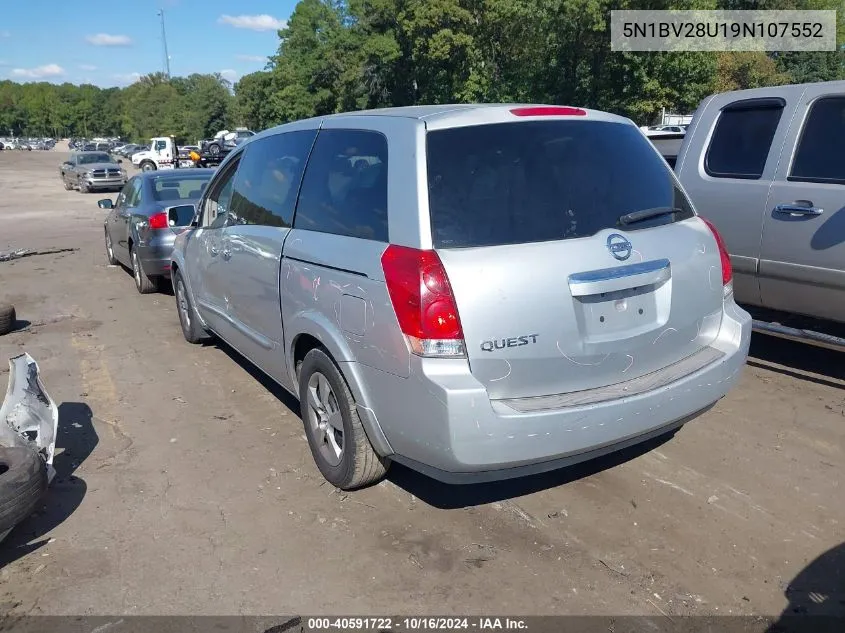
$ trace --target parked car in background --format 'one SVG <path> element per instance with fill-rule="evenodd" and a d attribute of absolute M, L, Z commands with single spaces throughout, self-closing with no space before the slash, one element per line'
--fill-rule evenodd
<path fill-rule="evenodd" d="M 144 149 L 143 147 L 137 144 L 127 144 L 122 147 L 114 152 L 125 158 L 131 159 L 132 155 Z"/>
<path fill-rule="evenodd" d="M 338 488 L 355 488 L 379 479 L 393 460 L 449 482 L 494 480 L 558 468 L 671 432 L 709 408 L 733 386 L 747 360 L 751 317 L 734 303 L 730 262 L 717 231 L 697 216 L 666 162 L 630 120 L 600 112 L 559 106 L 439 105 L 361 112 L 303 120 L 265 131 L 233 150 L 217 171 L 199 203 L 195 230 L 176 237 L 171 270 L 183 336 L 194 343 L 215 333 L 299 399 L 311 453 L 324 477 Z"/>
<path fill-rule="evenodd" d="M 74 152 L 60 167 L 60 173 L 66 190 L 76 189 L 83 193 L 98 190 L 114 190 L 122 188 L 126 183 L 126 173 L 120 165 L 122 161 L 113 159 L 107 152 L 89 152 Z"/>
<path fill-rule="evenodd" d="M 137 290 L 143 294 L 157 290 L 161 279 L 169 276 L 172 246 L 176 236 L 189 227 L 195 212 L 195 204 L 215 170 L 193 169 L 155 172 L 144 172 L 130 179 L 115 201 L 105 199 L 98 202 L 100 208 L 109 210 L 104 225 L 107 258 L 110 264 L 120 263 L 132 269 Z"/>
<path fill-rule="evenodd" d="M 255 135 L 255 132 L 242 127 L 237 127 L 234 131 L 222 130 L 215 135 L 213 139 L 200 141 L 197 151 L 201 151 L 213 156 L 232 150 L 240 144 Z"/>
<path fill-rule="evenodd" d="M 684 140 L 677 160 L 676 173 L 701 214 L 714 223 L 724 237 L 734 270 L 737 301 L 763 310 L 753 324 L 757 331 L 838 349 L 845 349 L 845 337 L 830 334 L 845 322 L 845 119 L 845 81 L 770 87 L 712 95 L 701 102 Z M 824 320 L 810 323 L 798 316 Z"/>

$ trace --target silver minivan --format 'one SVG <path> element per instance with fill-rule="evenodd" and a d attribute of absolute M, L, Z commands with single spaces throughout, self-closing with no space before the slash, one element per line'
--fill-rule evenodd
<path fill-rule="evenodd" d="M 449 483 L 493 480 L 561 468 L 675 430 L 720 400 L 737 380 L 747 357 L 751 318 L 733 302 L 731 262 L 715 229 L 698 216 L 666 163 L 631 120 L 600 112 L 560 106 L 441 105 L 366 111 L 298 121 L 257 134 L 227 156 L 199 201 L 194 229 L 177 237 L 172 266 L 178 313 L 186 340 L 196 343 L 216 334 L 299 399 L 310 447 L 321 473 L 334 485 L 348 490 L 378 480 L 393 460 Z"/>

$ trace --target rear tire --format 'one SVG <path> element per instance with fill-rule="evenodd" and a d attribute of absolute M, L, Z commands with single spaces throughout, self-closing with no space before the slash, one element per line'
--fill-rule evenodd
<path fill-rule="evenodd" d="M 312 455 L 320 471 L 328 482 L 343 490 L 352 490 L 372 484 L 385 476 L 390 462 L 376 453 L 369 441 L 358 414 L 354 398 L 345 380 L 333 360 L 322 349 L 314 348 L 304 357 L 299 373 L 299 390 L 301 414 Z"/>
<path fill-rule="evenodd" d="M 0 336 L 10 332 L 14 329 L 16 322 L 16 312 L 14 306 L 6 304 L 0 304 Z"/>
<path fill-rule="evenodd" d="M 27 518 L 34 512 L 47 489 L 48 481 L 46 464 L 34 450 L 26 447 L 3 448 L 0 451 L 0 466 L 3 471 L 0 475 L 0 533 L 6 532 Z"/>
<path fill-rule="evenodd" d="M 158 278 L 149 276 L 144 272 L 143 267 L 137 254 L 137 250 L 133 247 L 130 251 L 130 257 L 132 264 L 133 275 L 137 289 L 140 294 L 147 294 L 152 293 L 158 290 Z"/>
<path fill-rule="evenodd" d="M 186 341 L 193 344 L 199 344 L 212 338 L 201 326 L 195 310 L 192 304 L 181 273 L 177 268 L 173 276 L 173 287 L 177 305 L 177 310 L 183 335 Z"/>

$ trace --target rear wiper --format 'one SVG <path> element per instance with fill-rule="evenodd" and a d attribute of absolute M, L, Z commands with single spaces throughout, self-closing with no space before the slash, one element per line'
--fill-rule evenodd
<path fill-rule="evenodd" d="M 622 225 L 628 225 L 637 223 L 649 219 L 661 216 L 683 212 L 680 208 L 665 206 L 667 207 L 657 207 L 640 210 L 625 214 L 619 217 L 618 222 Z"/>

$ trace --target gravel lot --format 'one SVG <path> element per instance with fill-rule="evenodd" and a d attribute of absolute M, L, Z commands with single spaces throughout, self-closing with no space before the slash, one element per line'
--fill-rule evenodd
<path fill-rule="evenodd" d="M 225 346 L 191 346 L 183 341 L 170 294 L 139 296 L 127 271 L 106 264 L 99 195 L 64 191 L 57 173 L 63 152 L 0 152 L 0 249 L 74 248 L 79 250 L 0 263 L 0 299 L 16 305 L 20 330 L 0 338 L 0 387 L 8 378 L 5 359 L 26 350 L 38 360 L 47 389 L 61 408 L 57 474 L 42 512 L 17 528 L 0 548 L 0 612 L 18 614 L 145 614 L 396 613 L 641 614 L 658 619 L 685 614 L 780 614 L 814 591 L 832 596 L 817 607 L 844 613 L 845 457 L 845 370 L 838 354 L 757 335 L 740 385 L 715 408 L 668 439 L 582 467 L 497 485 L 448 487 L 395 465 L 388 482 L 351 494 L 338 493 L 324 482 L 312 461 L 294 401 Z M 807 571 L 812 585 L 788 586 L 819 555 L 825 558 Z"/>

